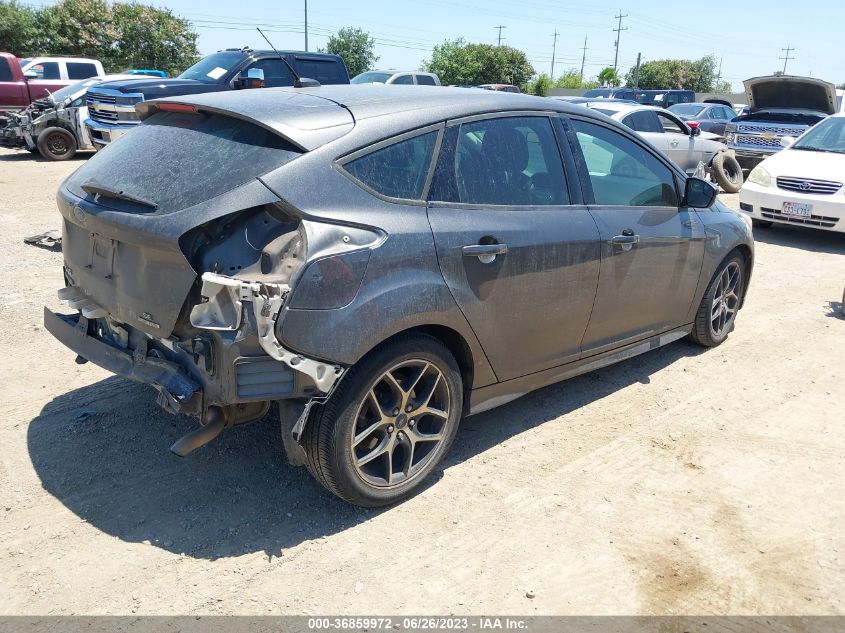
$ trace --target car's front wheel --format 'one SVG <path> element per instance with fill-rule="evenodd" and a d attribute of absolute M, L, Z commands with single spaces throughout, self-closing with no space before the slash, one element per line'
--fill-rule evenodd
<path fill-rule="evenodd" d="M 705 292 L 696 314 L 693 329 L 689 336 L 692 341 L 707 347 L 713 347 L 722 343 L 733 329 L 736 317 L 742 302 L 745 289 L 745 260 L 741 254 L 735 252 L 722 263 L 712 279 Z"/>
<path fill-rule="evenodd" d="M 402 337 L 375 351 L 350 370 L 323 409 L 309 422 L 303 441 L 310 471 L 328 490 L 349 502 L 368 507 L 387 505 L 409 497 L 439 465 L 453 441 L 462 415 L 463 385 L 460 371 L 452 354 L 439 340 L 423 334 Z"/>

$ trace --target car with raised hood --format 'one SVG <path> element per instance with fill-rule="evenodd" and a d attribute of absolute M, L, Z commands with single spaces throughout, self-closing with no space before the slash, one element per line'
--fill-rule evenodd
<path fill-rule="evenodd" d="M 141 122 L 134 108 L 139 103 L 150 99 L 236 90 L 248 87 L 250 72 L 262 71 L 264 87 L 268 88 L 297 85 L 303 80 L 325 85 L 349 83 L 348 71 L 342 57 L 331 54 L 294 51 L 256 50 L 245 48 L 223 50 L 205 57 L 175 78 L 150 78 L 144 81 L 135 80 L 112 82 L 91 88 L 86 97 L 89 117 L 85 122 L 87 132 L 96 148 L 101 148 L 131 130 Z"/>
<path fill-rule="evenodd" d="M 774 224 L 812 227 L 829 231 L 845 232 L 845 112 L 827 118 L 810 129 L 796 140 L 790 137 L 782 139 L 785 149 L 761 162 L 751 172 L 740 193 L 740 208 L 752 218 L 755 225 L 768 228 Z"/>
<path fill-rule="evenodd" d="M 65 286 L 58 295 L 73 308 L 67 315 L 44 310 L 45 328 L 79 356 L 120 375 L 155 386 L 165 409 L 195 416 L 202 425 L 170 448 L 183 456 L 228 428 L 260 418 L 278 401 L 284 445 L 291 462 L 305 465 L 328 490 L 353 503 L 378 507 L 408 497 L 442 462 L 463 417 L 497 407 L 530 391 L 687 337 L 707 347 L 721 344 L 732 330 L 748 286 L 754 256 L 750 221 L 718 202 L 713 185 L 688 175 L 630 129 L 587 109 L 539 97 L 448 88 L 393 86 L 325 86 L 318 88 L 239 91 L 145 102 L 137 107 L 142 121 L 134 132 L 95 155 L 61 185 L 57 199 L 62 218 Z"/>
<path fill-rule="evenodd" d="M 581 104 L 587 107 L 613 118 L 635 131 L 663 152 L 688 174 L 693 174 L 702 167 L 727 193 L 735 193 L 739 191 L 743 182 L 742 170 L 733 154 L 721 140 L 718 135 L 701 131 L 697 121 L 685 121 L 671 111 L 649 106 L 622 103 L 604 99 Z"/>
<path fill-rule="evenodd" d="M 67 160 L 73 158 L 78 151 L 88 151 L 94 149 L 83 122 L 87 119 L 87 107 L 85 101 L 85 95 L 88 88 L 101 82 L 132 79 L 132 75 L 105 75 L 84 80 L 59 89 L 44 98 L 36 100 L 20 113 L 8 113 L 4 116 L 0 116 L 0 146 L 36 152 L 48 160 Z"/>
<path fill-rule="evenodd" d="M 822 79 L 784 75 L 752 78 L 743 82 L 749 107 L 748 112 L 741 114 L 725 127 L 726 144 L 735 151 L 737 158 L 744 169 L 751 169 L 768 157 L 782 150 L 781 139 L 785 137 L 796 137 L 828 116 L 837 112 L 839 107 L 835 85 Z"/>

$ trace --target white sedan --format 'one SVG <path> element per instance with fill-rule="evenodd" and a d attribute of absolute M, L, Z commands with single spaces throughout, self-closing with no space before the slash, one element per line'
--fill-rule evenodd
<path fill-rule="evenodd" d="M 845 112 L 829 117 L 808 130 L 796 140 L 787 137 L 782 141 L 788 148 L 766 159 L 753 169 L 740 193 L 740 209 L 750 215 L 755 226 L 769 227 L 774 223 L 810 226 L 831 231 L 845 232 L 845 129 Z"/>

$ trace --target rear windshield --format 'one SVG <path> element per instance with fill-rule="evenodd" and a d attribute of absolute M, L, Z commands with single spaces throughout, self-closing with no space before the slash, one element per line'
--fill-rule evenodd
<path fill-rule="evenodd" d="M 693 117 L 699 115 L 704 110 L 704 106 L 702 106 L 691 104 L 677 104 L 670 107 L 669 110 L 678 115 L 683 116 L 689 116 Z"/>
<path fill-rule="evenodd" d="M 83 198 L 88 196 L 81 186 L 90 179 L 105 187 L 159 205 L 155 213 L 166 214 L 209 200 L 268 172 L 298 156 L 300 152 L 282 138 L 254 124 L 218 114 L 159 112 L 149 117 L 139 126 L 98 152 L 69 178 L 67 186 L 72 193 Z M 98 204 L 125 211 L 151 211 L 114 198 L 100 196 Z"/>
<path fill-rule="evenodd" d="M 392 73 L 374 72 L 366 72 L 354 77 L 351 81 L 352 84 L 381 83 L 385 83 L 392 75 Z"/>
<path fill-rule="evenodd" d="M 582 96 L 590 98 L 601 97 L 609 96 L 611 90 L 605 89 L 595 89 L 591 90 L 587 90 Z"/>

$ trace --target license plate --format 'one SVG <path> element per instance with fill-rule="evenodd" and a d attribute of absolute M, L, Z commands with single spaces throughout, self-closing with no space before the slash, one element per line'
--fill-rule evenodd
<path fill-rule="evenodd" d="M 810 217 L 812 210 L 812 204 L 803 203 L 783 202 L 782 213 L 785 215 L 793 216 Z"/>

